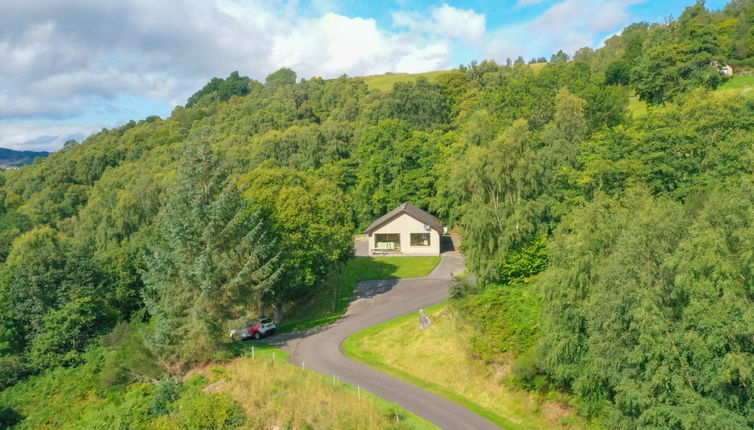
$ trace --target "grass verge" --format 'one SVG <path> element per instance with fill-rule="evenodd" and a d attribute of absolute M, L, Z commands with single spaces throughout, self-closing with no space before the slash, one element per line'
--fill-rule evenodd
<path fill-rule="evenodd" d="M 428 275 L 440 261 L 440 257 L 359 257 L 351 260 L 346 264 L 339 276 L 334 276 L 326 282 L 324 287 L 307 303 L 299 306 L 286 316 L 286 320 L 279 326 L 279 331 L 284 332 L 296 331 L 318 326 L 330 324 L 340 318 L 346 311 L 351 298 L 359 282 L 371 280 L 396 279 L 419 277 Z"/>
<path fill-rule="evenodd" d="M 245 341 L 243 356 L 227 365 L 208 367 L 197 372 L 208 379 L 209 383 L 205 391 L 226 393 L 241 405 L 247 418 L 244 428 L 277 428 L 380 429 L 387 428 L 428 430 L 438 428 L 394 404 L 319 373 L 302 369 L 287 362 L 289 355 L 285 352 L 263 344 Z"/>
<path fill-rule="evenodd" d="M 445 303 L 425 310 L 432 320 L 432 326 L 426 330 L 418 329 L 418 314 L 414 313 L 365 330 L 347 339 L 343 346 L 346 355 L 370 366 L 451 400 L 487 418 L 507 430 L 524 429 L 556 429 L 595 428 L 587 423 L 561 402 L 534 398 L 531 394 L 506 384 L 507 367 L 486 366 L 468 357 L 468 341 L 463 334 L 467 330 Z"/>

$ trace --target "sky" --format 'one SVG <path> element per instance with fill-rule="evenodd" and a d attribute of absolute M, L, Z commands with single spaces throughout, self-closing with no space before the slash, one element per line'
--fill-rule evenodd
<path fill-rule="evenodd" d="M 154 115 L 165 117 L 213 77 L 226 77 L 234 71 L 260 81 L 280 67 L 291 67 L 300 78 L 372 75 L 388 72 L 409 73 L 452 69 L 462 64 L 489 59 L 503 64 L 507 58 L 547 56 L 561 49 L 570 54 L 582 47 L 599 48 L 604 40 L 634 21 L 661 22 L 668 16 L 677 16 L 696 0 L 373 0 L 369 1 L 315 0 L 0 0 L 0 148 L 56 151 L 69 139 L 81 140 L 95 132 Z M 708 9 L 722 9 L 726 0 L 707 0 Z"/>

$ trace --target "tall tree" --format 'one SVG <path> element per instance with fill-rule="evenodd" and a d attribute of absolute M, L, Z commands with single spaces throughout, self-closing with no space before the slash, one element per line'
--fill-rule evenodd
<path fill-rule="evenodd" d="M 154 324 L 154 331 L 148 338 L 148 343 L 158 355 L 179 364 L 211 358 L 218 350 L 230 322 L 243 317 L 256 310 L 263 294 L 273 286 L 281 273 L 281 264 L 275 250 L 276 242 L 249 201 L 245 200 L 207 143 L 201 137 L 188 144 L 179 169 L 178 184 L 173 191 L 173 196 L 158 217 L 156 235 L 144 275 L 145 291 L 144 299 Z"/>

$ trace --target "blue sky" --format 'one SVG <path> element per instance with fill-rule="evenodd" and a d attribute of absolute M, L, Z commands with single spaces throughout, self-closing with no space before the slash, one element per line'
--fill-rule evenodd
<path fill-rule="evenodd" d="M 35 150 L 57 150 L 69 138 L 80 140 L 94 132 L 152 115 L 164 116 L 214 76 L 224 77 L 234 70 L 259 80 L 280 67 L 292 67 L 300 77 L 380 74 L 388 71 L 413 72 L 448 69 L 473 60 L 491 59 L 504 63 L 506 58 L 549 56 L 560 48 L 570 53 L 583 46 L 598 48 L 605 39 L 634 21 L 658 22 L 671 15 L 676 17 L 695 0 L 472 0 L 464 1 L 386 0 L 361 1 L 317 0 L 29 0 L 20 2 L 0 1 L 0 116 L 0 147 Z M 725 0 L 707 0 L 708 9 L 723 8 Z"/>

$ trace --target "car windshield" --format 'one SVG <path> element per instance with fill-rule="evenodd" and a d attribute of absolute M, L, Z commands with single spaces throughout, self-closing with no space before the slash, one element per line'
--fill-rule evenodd
<path fill-rule="evenodd" d="M 272 322 L 271 319 L 267 318 L 264 318 L 260 320 L 260 323 L 264 324 L 268 324 Z"/>

